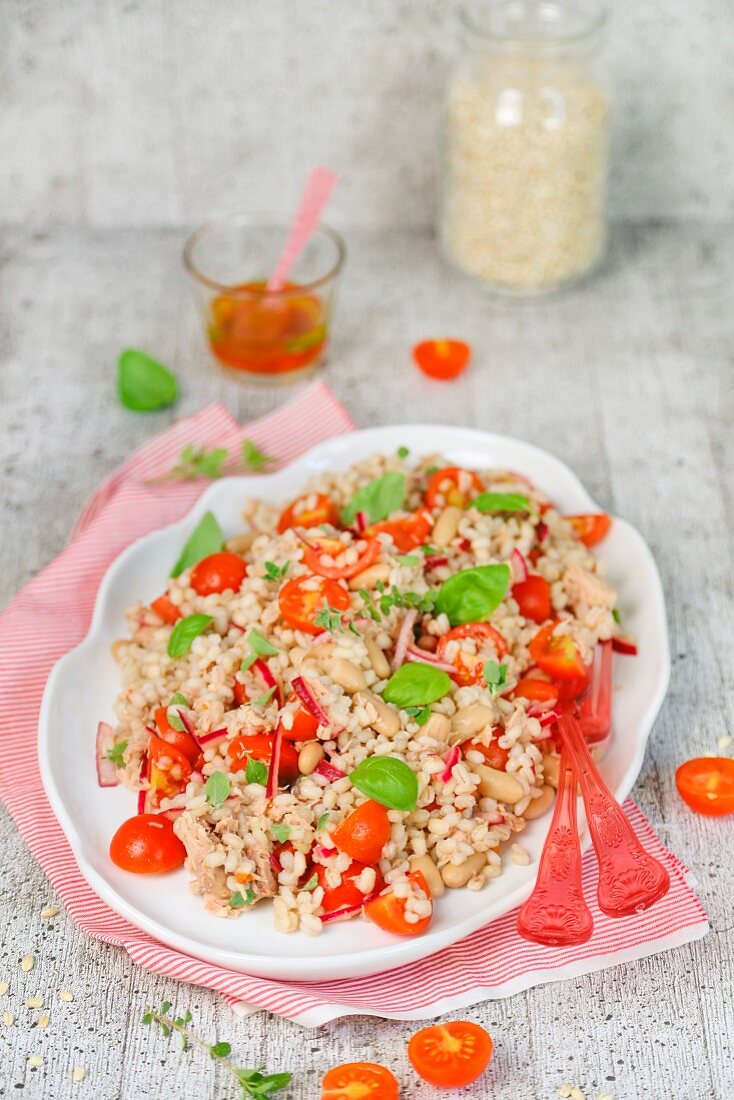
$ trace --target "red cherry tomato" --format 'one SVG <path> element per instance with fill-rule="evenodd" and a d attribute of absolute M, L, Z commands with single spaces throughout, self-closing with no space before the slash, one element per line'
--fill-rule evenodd
<path fill-rule="evenodd" d="M 229 590 L 238 592 L 247 573 L 247 567 L 242 558 L 233 553 L 223 551 L 208 556 L 197 563 L 193 568 L 190 575 L 190 582 L 197 594 L 204 596 Z"/>
<path fill-rule="evenodd" d="M 685 803 L 696 812 L 708 816 L 723 816 L 734 812 L 734 759 L 723 757 L 703 757 L 688 760 L 677 769 L 675 778 L 678 790 Z"/>
<path fill-rule="evenodd" d="M 563 517 L 571 523 L 579 539 L 588 547 L 595 545 L 603 539 L 611 528 L 612 520 L 608 514 L 602 513 L 595 514 L 571 515 Z"/>
<path fill-rule="evenodd" d="M 338 514 L 335 503 L 325 494 L 306 494 L 295 499 L 281 514 L 278 524 L 278 533 L 283 533 L 290 528 L 298 526 L 305 528 L 310 528 L 326 524 L 338 526 Z"/>
<path fill-rule="evenodd" d="M 180 609 L 172 602 L 168 596 L 164 594 L 151 603 L 151 609 L 166 623 L 170 625 L 175 624 L 182 615 Z"/>
<path fill-rule="evenodd" d="M 379 869 L 375 868 L 376 874 L 375 885 L 367 896 L 359 890 L 355 882 L 368 865 L 354 860 L 342 875 L 342 883 L 336 887 L 329 887 L 326 875 L 326 867 L 317 864 L 316 871 L 319 885 L 323 888 L 324 892 L 322 903 L 325 913 L 335 912 L 342 909 L 361 906 L 366 897 L 378 892 L 384 887 L 384 881 Z"/>
<path fill-rule="evenodd" d="M 430 514 L 422 510 L 418 510 L 409 516 L 393 520 L 381 521 L 367 527 L 364 533 L 364 538 L 375 539 L 381 533 L 390 535 L 396 548 L 403 553 L 407 553 L 424 543 L 433 526 L 433 519 Z"/>
<path fill-rule="evenodd" d="M 573 639 L 568 634 L 554 635 L 557 623 L 551 623 L 541 629 L 530 642 L 528 648 L 531 655 L 540 669 L 555 679 L 562 681 L 575 680 L 586 677 L 586 670 Z"/>
<path fill-rule="evenodd" d="M 324 629 L 314 622 L 325 602 L 334 610 L 343 611 L 349 609 L 349 594 L 345 588 L 335 580 L 327 578 L 318 578 L 318 583 L 313 587 L 309 587 L 315 578 L 304 576 L 289 580 L 279 591 L 278 602 L 281 616 L 292 627 L 307 633 L 318 634 Z"/>
<path fill-rule="evenodd" d="M 384 930 L 399 935 L 411 936 L 418 935 L 425 931 L 432 919 L 432 909 L 430 914 L 414 923 L 406 921 L 406 899 L 398 898 L 391 889 L 386 893 L 379 894 L 366 904 L 364 911 L 366 916 Z M 413 885 L 420 888 L 430 901 L 431 894 L 424 877 L 420 871 L 413 871 L 407 877 Z"/>
<path fill-rule="evenodd" d="M 162 798 L 170 798 L 184 790 L 192 769 L 191 761 L 177 747 L 151 733 L 148 745 L 149 777 L 149 796 L 153 805 L 158 806 Z"/>
<path fill-rule="evenodd" d="M 541 679 L 528 677 L 519 680 L 511 693 L 513 699 L 520 697 L 533 702 L 546 702 L 552 705 L 559 700 L 559 685 Z"/>
<path fill-rule="evenodd" d="M 439 639 L 436 654 L 440 660 L 453 664 L 456 669 L 455 678 L 460 685 L 465 686 L 482 682 L 484 664 L 488 656 L 481 651 L 489 647 L 499 660 L 509 652 L 508 644 L 502 635 L 488 623 L 468 623 L 452 629 Z M 451 642 L 459 642 L 463 639 L 473 639 L 476 645 L 477 653 L 473 654 L 467 649 L 459 648 L 451 660 L 446 657 L 446 651 Z"/>
<path fill-rule="evenodd" d="M 322 560 L 324 556 L 334 559 L 344 552 L 347 547 L 339 540 L 324 537 L 310 540 L 304 551 L 304 562 L 312 572 L 320 576 L 332 579 L 342 579 L 351 577 L 363 571 L 378 559 L 381 547 L 377 540 L 369 540 L 365 548 L 355 561 L 345 565 L 325 564 Z"/>
<path fill-rule="evenodd" d="M 109 851 L 111 861 L 124 870 L 141 874 L 159 873 L 173 870 L 182 864 L 187 854 L 184 846 L 175 834 L 171 820 L 162 814 L 139 814 L 123 822 L 111 840 Z"/>
<path fill-rule="evenodd" d="M 375 801 L 367 801 L 351 813 L 332 834 L 332 838 L 337 848 L 355 860 L 371 866 L 376 865 L 381 857 L 383 849 L 390 837 L 391 828 L 388 813 L 385 807 Z"/>
<path fill-rule="evenodd" d="M 518 604 L 521 615 L 540 624 L 551 618 L 551 593 L 550 586 L 543 576 L 531 575 L 526 580 L 518 582 L 512 587 L 512 595 Z"/>
<path fill-rule="evenodd" d="M 239 707 L 248 701 L 249 698 L 245 684 L 239 680 L 235 678 L 233 685 L 233 699 L 235 706 Z"/>
<path fill-rule="evenodd" d="M 454 339 L 436 339 L 419 342 L 413 349 L 413 357 L 420 370 L 429 377 L 440 380 L 451 380 L 457 377 L 466 369 L 471 357 L 471 348 L 467 343 Z"/>
<path fill-rule="evenodd" d="M 273 737 L 264 734 L 260 734 L 248 736 L 243 734 L 234 738 L 227 748 L 227 754 L 230 758 L 232 772 L 246 769 L 248 759 L 261 761 L 269 767 L 272 756 Z M 279 768 L 279 779 L 286 783 L 292 782 L 299 776 L 298 759 L 298 754 L 291 743 L 284 740 L 281 745 Z"/>
<path fill-rule="evenodd" d="M 431 1084 L 441 1088 L 458 1088 L 470 1084 L 485 1072 L 493 1053 L 493 1042 L 486 1030 L 477 1024 L 466 1021 L 450 1021 L 444 1024 L 431 1025 L 413 1034 L 408 1045 L 408 1057 L 418 1075 Z"/>
<path fill-rule="evenodd" d="M 484 491 L 484 484 L 475 472 L 456 467 L 446 467 L 435 472 L 430 478 L 425 496 L 427 507 L 434 508 L 446 505 L 452 505 L 462 508 L 466 508 L 472 499 Z"/>
<path fill-rule="evenodd" d="M 484 756 L 487 765 L 497 770 L 505 771 L 509 757 L 509 750 L 500 746 L 495 738 L 488 746 L 478 741 L 471 741 L 467 747 L 479 752 Z"/>
<path fill-rule="evenodd" d="M 154 717 L 160 738 L 168 744 L 174 747 L 186 757 L 192 765 L 196 764 L 202 754 L 198 745 L 186 730 L 178 730 L 170 725 L 167 715 L 167 708 L 162 706 L 155 710 Z"/>
<path fill-rule="evenodd" d="M 397 1080 L 387 1068 L 376 1063 L 357 1062 L 340 1065 L 328 1071 L 322 1081 L 321 1100 L 396 1100 L 400 1097 Z"/>
<path fill-rule="evenodd" d="M 283 728 L 283 738 L 291 742 L 297 742 L 313 740 L 316 736 L 319 724 L 317 719 L 300 705 L 295 713 L 293 723 L 290 729 Z M 298 700 L 298 696 L 293 692 L 289 697 L 288 702 L 292 703 Z"/>

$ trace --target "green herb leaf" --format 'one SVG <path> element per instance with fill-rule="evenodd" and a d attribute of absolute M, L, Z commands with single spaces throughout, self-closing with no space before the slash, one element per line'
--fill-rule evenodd
<path fill-rule="evenodd" d="M 141 1019 L 142 1023 L 147 1026 L 152 1023 L 153 1018 L 150 1012 L 145 1012 Z"/>
<path fill-rule="evenodd" d="M 418 555 L 408 554 L 398 555 L 396 558 L 399 564 L 408 567 L 412 567 L 420 564 L 421 559 Z"/>
<path fill-rule="evenodd" d="M 252 666 L 257 659 L 257 655 L 255 653 L 251 653 L 246 657 L 242 661 L 240 667 L 240 671 L 245 672 Z"/>
<path fill-rule="evenodd" d="M 315 872 L 304 885 L 299 889 L 310 892 L 314 890 L 318 884 L 318 876 Z"/>
<path fill-rule="evenodd" d="M 413 717 L 418 725 L 421 726 L 425 725 L 429 718 L 431 713 L 431 708 L 429 706 L 420 707 L 416 706 L 405 707 L 406 712 Z"/>
<path fill-rule="evenodd" d="M 269 561 L 264 562 L 265 570 L 265 579 L 274 581 L 282 579 L 286 575 L 290 565 L 290 561 L 287 561 L 281 566 Z"/>
<path fill-rule="evenodd" d="M 276 687 L 274 686 L 255 699 L 251 700 L 252 705 L 266 706 L 271 700 L 276 691 Z"/>
<path fill-rule="evenodd" d="M 248 758 L 245 770 L 246 782 L 258 784 L 265 786 L 267 782 L 268 769 L 263 761 Z"/>
<path fill-rule="evenodd" d="M 207 799 L 213 806 L 218 807 L 222 805 L 229 795 L 231 790 L 230 782 L 226 774 L 222 772 L 214 772 L 209 776 L 205 785 L 204 792 Z"/>
<path fill-rule="evenodd" d="M 446 672 L 426 664 L 410 662 L 402 665 L 390 678 L 382 693 L 385 700 L 402 708 L 409 707 L 421 707 L 441 699 L 451 688 L 452 681 Z"/>
<path fill-rule="evenodd" d="M 118 361 L 118 393 L 121 403 L 127 408 L 134 411 L 152 411 L 166 407 L 174 403 L 179 393 L 175 377 L 167 368 L 144 352 L 134 349 L 126 349 L 121 354 Z"/>
<path fill-rule="evenodd" d="M 290 827 L 288 824 L 281 822 L 276 822 L 271 825 L 270 830 L 271 834 L 279 843 L 283 843 L 289 839 L 290 835 Z"/>
<path fill-rule="evenodd" d="M 194 640 L 198 636 L 210 625 L 213 620 L 212 616 L 201 614 L 193 614 L 177 622 L 173 628 L 168 640 L 167 649 L 168 655 L 173 658 L 181 657 L 189 650 Z"/>
<path fill-rule="evenodd" d="M 228 1042 L 222 1041 L 214 1044 L 209 1047 L 211 1055 L 215 1058 L 227 1058 L 231 1052 L 231 1046 Z"/>
<path fill-rule="evenodd" d="M 316 828 L 316 832 L 321 832 L 326 824 L 330 815 L 329 811 L 324 811 L 319 817 L 317 821 Z"/>
<path fill-rule="evenodd" d="M 199 522 L 182 549 L 181 554 L 171 572 L 171 577 L 178 577 L 183 571 L 191 568 L 204 558 L 223 549 L 224 541 L 224 535 L 215 517 L 211 512 L 207 511 Z"/>
<path fill-rule="evenodd" d="M 432 555 L 438 554 L 438 549 L 431 545 L 423 545 L 418 548 L 419 552 L 427 556 Z"/>
<path fill-rule="evenodd" d="M 106 758 L 114 763 L 118 767 L 125 767 L 124 753 L 128 744 L 127 740 L 117 742 L 107 751 Z"/>
<path fill-rule="evenodd" d="M 234 909 L 243 908 L 246 904 L 245 899 L 239 890 L 230 896 L 229 903 L 230 907 Z"/>
<path fill-rule="evenodd" d="M 261 472 L 265 470 L 276 462 L 275 457 L 267 455 L 251 440 L 247 439 L 243 441 L 242 450 L 242 458 L 244 466 L 248 469 L 254 472 Z"/>
<path fill-rule="evenodd" d="M 471 503 L 470 507 L 473 507 L 483 513 L 521 512 L 528 513 L 537 511 L 536 507 L 527 496 L 515 493 L 485 492 L 476 497 Z"/>
<path fill-rule="evenodd" d="M 469 622 L 485 622 L 503 599 L 509 586 L 510 570 L 507 564 L 502 563 L 464 569 L 444 582 L 439 591 L 435 606 L 437 612 L 446 614 L 452 627 Z"/>
<path fill-rule="evenodd" d="M 271 656 L 279 654 L 280 650 L 270 643 L 261 632 L 253 628 L 247 636 L 247 641 L 254 652 L 260 656 Z"/>
<path fill-rule="evenodd" d="M 386 518 L 394 511 L 402 507 L 405 497 L 405 476 L 398 472 L 388 472 L 359 489 L 348 504 L 342 509 L 341 516 L 342 522 L 349 527 L 353 524 L 358 512 L 364 512 L 372 524 Z"/>
<path fill-rule="evenodd" d="M 190 708 L 190 704 L 187 698 L 181 693 L 175 693 L 172 697 L 168 705 L 166 712 L 167 720 L 172 727 L 179 731 L 185 731 L 186 727 L 181 718 L 178 707 Z"/>
<path fill-rule="evenodd" d="M 348 775 L 352 785 L 368 797 L 387 807 L 408 813 L 416 808 L 418 793 L 418 783 L 416 775 L 403 760 L 387 756 L 371 756 L 364 760 Z"/>
<path fill-rule="evenodd" d="M 621 614 L 617 608 L 612 608 L 612 616 L 615 622 L 619 625 L 621 625 Z"/>
<path fill-rule="evenodd" d="M 397 450 L 397 456 L 402 459 L 404 459 L 408 457 L 410 453 L 409 447 L 404 446 L 400 446 Z"/>
<path fill-rule="evenodd" d="M 332 633 L 345 629 L 342 621 L 341 612 L 331 607 L 325 597 L 321 609 L 314 618 L 314 624 Z"/>
<path fill-rule="evenodd" d="M 494 660 L 489 660 L 484 663 L 483 674 L 485 682 L 493 695 L 495 693 L 507 683 L 507 664 L 500 664 Z"/>

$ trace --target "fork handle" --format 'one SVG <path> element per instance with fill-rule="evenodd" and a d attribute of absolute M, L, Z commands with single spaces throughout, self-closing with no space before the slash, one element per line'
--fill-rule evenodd
<path fill-rule="evenodd" d="M 663 865 L 643 848 L 623 811 L 603 781 L 593 761 L 577 720 L 571 716 L 561 716 L 558 721 L 564 747 L 569 749 L 580 784 L 586 810 L 591 838 L 599 861 L 598 903 L 601 910 L 610 917 L 621 917 L 644 911 L 666 894 L 670 884 L 669 875 Z"/>

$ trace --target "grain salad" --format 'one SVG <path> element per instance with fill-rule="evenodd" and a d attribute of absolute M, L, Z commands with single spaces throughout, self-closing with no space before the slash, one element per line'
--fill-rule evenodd
<path fill-rule="evenodd" d="M 329 922 L 363 915 L 387 931 L 408 936 L 424 932 L 445 889 L 483 890 L 502 872 L 503 860 L 523 864 L 528 856 L 515 841 L 527 822 L 551 809 L 559 770 L 553 725 L 560 709 L 584 692 L 595 646 L 615 634 L 615 594 L 589 548 L 609 527 L 608 516 L 566 517 L 522 475 L 498 468 L 469 472 L 436 455 L 413 461 L 403 448 L 395 455 L 377 454 L 341 472 L 319 474 L 291 502 L 246 501 L 242 533 L 227 540 L 211 512 L 203 516 L 152 604 L 138 603 L 127 614 L 129 634 L 112 645 L 123 686 L 115 702 L 116 724 L 99 724 L 97 743 L 98 778 L 103 787 L 121 783 L 138 791 L 139 814 L 120 826 L 109 855 L 121 868 L 141 872 L 176 869 L 185 860 L 192 890 L 211 914 L 232 919 L 270 898 L 277 929 L 318 935 Z"/>

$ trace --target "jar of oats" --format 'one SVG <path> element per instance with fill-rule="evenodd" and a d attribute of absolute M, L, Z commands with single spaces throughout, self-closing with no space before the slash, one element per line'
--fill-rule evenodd
<path fill-rule="evenodd" d="M 445 254 L 451 262 L 495 291 L 519 297 L 543 295 L 572 283 L 590 271 L 603 255 L 606 237 L 605 198 L 609 113 L 608 93 L 596 68 L 605 15 L 597 0 L 486 0 L 462 12 L 464 50 L 448 89 L 443 182 L 439 234 Z"/>

